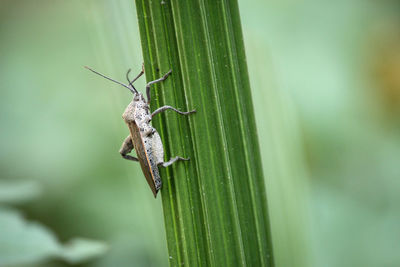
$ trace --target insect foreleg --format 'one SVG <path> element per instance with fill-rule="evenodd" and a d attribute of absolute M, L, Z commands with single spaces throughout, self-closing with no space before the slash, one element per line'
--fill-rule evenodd
<path fill-rule="evenodd" d="M 184 112 L 180 111 L 173 107 L 169 106 L 164 106 L 162 107 L 161 107 L 154 111 L 151 115 L 152 117 L 159 113 L 160 113 L 166 110 L 170 109 L 182 115 L 188 115 L 192 113 L 195 113 L 196 111 L 197 110 L 187 111 L 189 112 Z"/>
<path fill-rule="evenodd" d="M 166 80 L 169 75 L 171 74 L 172 70 L 169 70 L 164 76 L 156 80 L 149 82 L 146 86 L 147 103 L 150 103 L 150 87 L 152 84 Z"/>
<path fill-rule="evenodd" d="M 129 69 L 126 75 L 126 77 L 128 81 L 130 86 L 133 86 L 133 83 L 144 74 L 144 66 L 142 63 L 142 69 L 140 73 L 131 81 L 129 79 L 129 74 L 131 69 Z"/>
<path fill-rule="evenodd" d="M 184 158 L 177 156 L 175 158 L 171 158 L 168 162 L 162 162 L 158 164 L 159 166 L 166 167 L 170 166 L 170 165 L 179 160 L 186 161 L 190 160 L 190 158 Z"/>
<path fill-rule="evenodd" d="M 122 145 L 119 152 L 124 159 L 135 161 L 139 161 L 137 158 L 126 154 L 130 153 L 133 149 L 133 145 L 132 140 L 130 135 L 127 136 L 127 137 L 122 144 Z"/>

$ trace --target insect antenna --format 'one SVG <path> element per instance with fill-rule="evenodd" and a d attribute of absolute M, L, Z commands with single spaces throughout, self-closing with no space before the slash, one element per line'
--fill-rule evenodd
<path fill-rule="evenodd" d="M 84 66 L 85 68 L 102 77 L 107 79 L 124 87 L 128 89 L 132 92 L 134 93 L 138 93 L 136 89 L 134 88 L 132 88 L 120 82 L 110 78 L 90 68 L 91 67 Z"/>
<path fill-rule="evenodd" d="M 136 93 L 138 93 L 136 89 L 133 85 L 133 82 L 138 78 L 133 79 L 135 80 L 130 81 L 129 76 L 129 72 L 130 74 L 131 69 L 128 69 L 127 73 L 126 74 L 126 79 L 128 80 L 129 86 L 133 88 L 134 89 Z"/>
<path fill-rule="evenodd" d="M 142 64 L 142 69 L 140 73 L 131 81 L 129 81 L 128 75 L 130 71 L 130 68 L 127 73 L 127 78 L 129 82 L 129 85 L 133 87 L 133 83 L 144 74 L 144 64 Z"/>

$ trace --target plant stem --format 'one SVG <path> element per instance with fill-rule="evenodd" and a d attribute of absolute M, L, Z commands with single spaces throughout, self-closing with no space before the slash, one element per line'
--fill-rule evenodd
<path fill-rule="evenodd" d="M 236 0 L 193 0 L 189 1 L 169 0 L 150 1 L 146 0 L 136 0 L 137 10 L 147 81 L 159 78 L 171 68 L 173 73 L 166 81 L 152 89 L 152 110 L 166 104 L 174 106 L 183 111 L 197 109 L 197 114 L 183 117 L 173 112 L 167 112 L 154 119 L 154 126 L 158 129 L 163 140 L 167 159 L 177 155 L 192 158 L 187 162 L 180 162 L 160 171 L 163 181 L 162 198 L 169 254 L 170 266 L 273 266 L 271 239 L 263 174 L 247 69 L 238 8 Z"/>

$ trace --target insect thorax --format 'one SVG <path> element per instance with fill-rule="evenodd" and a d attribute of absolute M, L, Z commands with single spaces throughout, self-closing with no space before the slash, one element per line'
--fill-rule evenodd
<path fill-rule="evenodd" d="M 135 123 L 139 129 L 142 136 L 145 135 L 149 135 L 153 130 L 152 126 L 150 125 L 151 119 L 150 109 L 148 105 L 141 94 L 139 95 L 135 95 L 134 99 L 129 104 L 125 110 L 122 116 L 127 124 L 131 123 Z"/>

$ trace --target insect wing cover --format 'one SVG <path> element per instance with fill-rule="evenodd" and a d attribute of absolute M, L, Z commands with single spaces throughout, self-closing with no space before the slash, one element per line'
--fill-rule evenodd
<path fill-rule="evenodd" d="M 161 181 L 158 170 L 157 165 L 153 158 L 151 146 L 151 138 L 147 137 L 141 137 L 139 129 L 136 124 L 132 123 L 129 126 L 131 133 L 133 144 L 139 160 L 142 170 L 149 185 L 155 197 L 157 196 L 157 193 L 161 187 Z"/>

